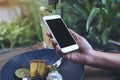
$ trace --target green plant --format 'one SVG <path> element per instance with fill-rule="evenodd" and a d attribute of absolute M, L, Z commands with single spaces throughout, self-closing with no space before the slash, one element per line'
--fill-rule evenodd
<path fill-rule="evenodd" d="M 0 24 L 0 44 L 2 48 L 6 47 L 10 47 L 12 48 L 16 46 L 17 46 L 17 47 L 22 45 L 23 46 L 35 44 L 38 40 L 39 41 L 37 36 L 38 32 L 37 34 L 35 33 L 36 31 L 34 27 L 34 24 L 32 20 L 31 22 L 29 18 L 25 18 L 23 19 L 13 20 L 15 21 Z"/>
<path fill-rule="evenodd" d="M 16 15 L 20 13 L 17 13 L 15 6 L 17 5 L 20 6 L 21 10 L 22 13 L 20 14 L 23 14 L 25 9 L 23 8 L 25 7 L 27 8 L 27 12 L 26 10 L 27 15 L 20 18 L 21 19 L 14 20 L 11 22 L 1 23 L 0 26 L 0 32 L 1 30 L 0 35 L 1 35 L 0 38 L 0 45 L 1 45 L 0 47 L 4 48 L 5 47 L 10 47 L 12 48 L 16 46 L 18 47 L 19 46 L 24 46 L 31 45 L 36 43 L 40 43 L 38 42 L 42 41 L 42 33 L 40 23 L 40 14 L 39 9 L 42 4 L 40 3 L 42 3 L 41 0 L 10 0 L 8 1 L 11 6 L 13 6 L 14 9 L 15 7 L 14 11 L 16 14 Z M 47 5 L 47 1 L 46 4 L 44 5 Z"/>
<path fill-rule="evenodd" d="M 40 24 L 40 9 L 39 11 L 40 6 L 47 6 L 50 13 L 55 13 L 55 9 L 54 5 L 50 6 L 48 6 L 48 0 L 44 1 L 45 0 L 10 0 L 8 1 L 11 6 L 13 6 L 14 9 L 16 5 L 19 5 L 21 8 L 21 12 L 24 12 L 24 7 L 27 7 L 27 12 L 26 10 L 27 15 L 25 16 L 23 16 L 19 19 L 14 20 L 11 22 L 0 23 L 0 48 L 10 47 L 13 48 L 13 47 L 26 46 L 32 45 L 38 43 L 42 41 L 42 32 Z M 17 14 L 18 14 L 15 8 L 14 10 L 17 16 Z"/>
<path fill-rule="evenodd" d="M 98 2 L 100 3 L 96 5 L 95 8 L 92 9 L 88 18 L 86 26 L 87 30 L 89 29 L 90 34 L 92 35 L 96 34 L 98 38 L 100 41 L 101 42 L 104 44 L 106 44 L 110 36 L 111 32 L 112 29 L 116 29 L 117 32 L 118 28 L 119 28 L 119 32 L 118 33 L 119 37 L 118 38 L 120 37 L 120 28 L 118 26 L 120 25 L 120 21 L 119 23 L 120 20 L 118 16 L 117 16 L 120 12 L 119 7 L 120 9 L 120 5 L 119 4 L 120 2 L 115 1 L 115 0 L 114 1 L 112 0 L 106 1 L 108 0 L 102 0 Z M 93 22 L 95 17 L 96 23 L 96 25 L 92 24 L 94 25 L 91 24 L 92 20 Z M 96 28 L 93 29 L 93 27 L 94 27 Z M 114 32 L 111 33 L 113 34 L 116 32 L 112 33 Z M 90 30 L 89 28 L 91 27 L 91 28 Z M 90 26 L 94 26 L 92 27 Z"/>
<path fill-rule="evenodd" d="M 69 26 L 73 29 L 80 34 L 84 36 L 86 36 L 92 39 L 97 39 L 99 43 L 100 42 L 104 44 L 106 44 L 109 38 L 110 39 L 119 40 L 120 36 L 120 26 L 119 28 L 120 23 L 120 19 L 119 17 L 120 11 L 119 7 L 120 9 L 120 0 L 91 0 L 93 1 L 85 0 L 78 0 L 72 1 L 64 0 L 63 3 L 63 8 L 64 6 L 63 12 L 63 16 L 65 20 L 68 25 Z M 116 34 L 118 35 L 115 35 Z"/>
<path fill-rule="evenodd" d="M 42 37 L 41 33 L 40 20 L 40 10 L 39 9 L 42 4 L 41 5 L 42 1 L 43 0 L 9 0 L 9 2 L 12 6 L 17 5 L 19 5 L 21 8 L 21 12 L 24 12 L 25 9 L 23 8 L 26 7 L 27 9 L 26 13 L 27 13 L 26 17 L 27 17 L 31 20 L 29 21 L 33 21 L 35 30 L 36 30 L 35 33 L 36 33 L 39 40 L 41 40 L 41 35 Z M 45 6 L 47 4 L 47 0 L 46 1 Z M 16 12 L 16 8 L 14 11 Z M 17 12 L 16 15 L 18 14 Z M 45 1 L 44 0 L 44 2 L 45 2 Z"/>

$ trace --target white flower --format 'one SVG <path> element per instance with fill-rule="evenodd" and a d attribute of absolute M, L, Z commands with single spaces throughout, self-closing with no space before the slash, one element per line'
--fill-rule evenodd
<path fill-rule="evenodd" d="M 42 6 L 40 7 L 40 11 L 46 11 L 47 8 Z"/>

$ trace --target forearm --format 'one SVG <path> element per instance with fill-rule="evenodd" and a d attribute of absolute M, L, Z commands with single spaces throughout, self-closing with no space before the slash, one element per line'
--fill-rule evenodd
<path fill-rule="evenodd" d="M 97 51 L 93 51 L 92 55 L 91 59 L 92 58 L 89 62 L 88 65 L 95 67 L 106 69 L 112 70 L 116 71 L 114 70 L 119 71 L 120 71 L 120 54 L 112 53 L 108 53 Z"/>

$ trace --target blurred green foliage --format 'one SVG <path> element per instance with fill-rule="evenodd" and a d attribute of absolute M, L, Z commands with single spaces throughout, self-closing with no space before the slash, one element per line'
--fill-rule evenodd
<path fill-rule="evenodd" d="M 24 16 L 18 19 L 14 20 L 10 22 L 8 22 L 0 23 L 0 48 L 11 47 L 11 48 L 15 47 L 24 46 L 29 46 L 40 42 L 41 40 L 42 42 L 42 33 L 40 23 L 40 13 L 39 9 L 41 5 L 41 4 L 40 0 L 24 0 L 26 1 L 22 0 L 9 0 L 9 4 L 13 6 L 15 5 L 19 5 L 21 6 L 21 10 L 25 10 L 23 8 L 26 6 L 28 10 L 26 11 L 28 15 L 26 16 Z M 13 10 L 16 11 L 16 10 L 17 9 Z M 17 16 L 17 11 L 16 14 Z"/>
<path fill-rule="evenodd" d="M 68 26 L 74 30 L 78 33 L 83 36 L 86 36 L 90 38 L 91 39 L 97 39 L 97 41 L 102 43 L 105 44 L 108 42 L 108 39 L 112 39 L 115 40 L 120 41 L 120 0 L 89 0 L 70 0 L 72 1 L 67 0 L 63 0 L 62 3 L 62 11 L 63 17 Z"/>
<path fill-rule="evenodd" d="M 37 34 L 40 34 L 40 32 L 38 33 L 36 33 L 36 26 L 34 26 L 34 21 L 30 21 L 32 20 L 29 18 L 25 18 L 23 19 L 18 19 L 11 22 L 4 23 L 0 24 L 0 47 L 4 48 L 6 47 L 10 47 L 12 48 L 16 46 L 16 47 L 21 46 L 26 46 L 34 44 L 40 41 L 39 39 L 40 39 Z"/>
<path fill-rule="evenodd" d="M 41 24 L 40 21 L 40 16 L 41 18 L 40 11 L 40 7 L 42 6 L 48 8 L 48 11 L 51 13 L 55 14 L 58 11 L 56 11 L 58 7 L 56 5 L 56 9 L 53 4 L 49 5 L 48 2 L 51 0 L 10 0 L 8 1 L 11 6 L 13 6 L 13 8 L 15 8 L 14 10 L 17 16 L 17 14 L 20 14 L 15 10 L 17 9 L 14 6 L 20 6 L 21 10 L 21 14 L 24 14 L 24 10 L 26 10 L 23 8 L 27 8 L 27 15 L 21 17 L 21 18 L 14 20 L 10 22 L 8 22 L 0 23 L 0 48 L 3 48 L 10 47 L 10 48 L 22 46 L 22 47 L 24 46 L 28 46 L 39 43 L 43 40 L 42 36 L 42 32 L 40 24 Z"/>
<path fill-rule="evenodd" d="M 68 1 L 70 0 L 62 0 L 62 4 L 58 6 L 59 9 L 62 5 L 62 15 L 64 19 L 68 26 L 69 27 L 81 35 L 89 37 L 91 39 L 97 39 L 99 43 L 100 42 L 104 44 L 106 44 L 109 38 L 110 39 L 120 41 L 120 0 L 79 0 L 74 0 Z M 43 4 L 42 0 L 9 0 L 9 3 L 12 5 L 19 4 L 23 4 L 29 6 L 28 15 L 16 20 L 11 21 L 13 22 L 1 23 L 0 26 L 0 48 L 8 47 L 25 46 L 32 45 L 40 42 L 41 40 L 42 42 L 42 33 L 40 23 L 40 14 L 39 10 L 40 6 L 42 6 L 48 4 L 47 2 Z M 53 11 L 55 11 L 51 9 L 53 8 L 50 9 Z"/>

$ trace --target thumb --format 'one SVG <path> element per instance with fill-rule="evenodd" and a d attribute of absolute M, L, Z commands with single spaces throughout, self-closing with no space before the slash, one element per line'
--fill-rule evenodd
<path fill-rule="evenodd" d="M 78 34 L 73 31 L 74 30 L 69 29 L 70 33 L 71 33 L 75 40 L 80 40 L 78 39 L 83 38 Z"/>

